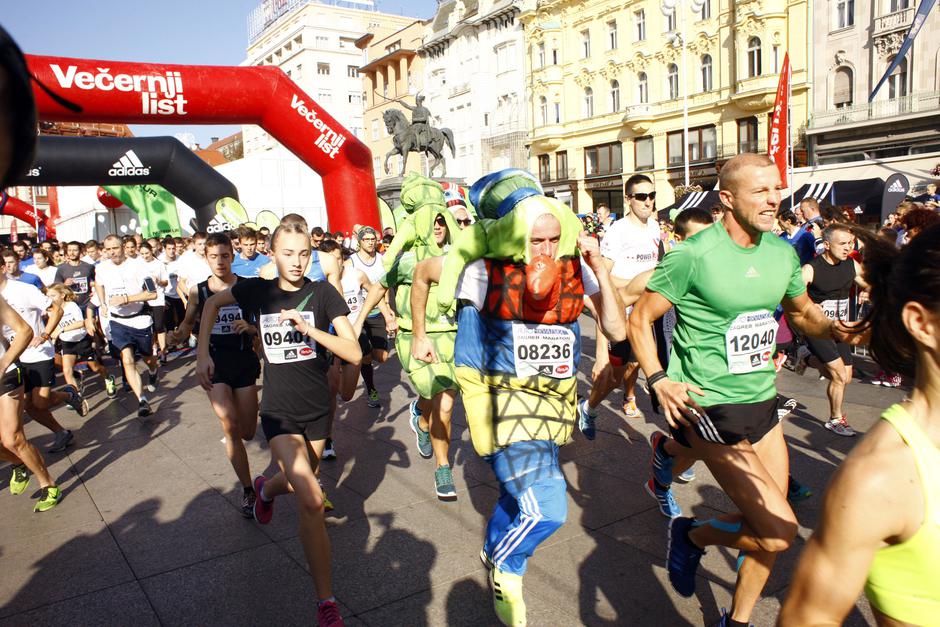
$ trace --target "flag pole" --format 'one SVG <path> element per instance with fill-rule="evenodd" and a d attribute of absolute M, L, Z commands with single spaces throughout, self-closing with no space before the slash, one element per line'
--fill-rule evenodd
<path fill-rule="evenodd" d="M 792 64 L 788 64 L 788 79 L 788 114 L 787 119 L 788 129 L 788 142 L 789 164 L 790 175 L 789 179 L 791 210 L 793 209 L 793 205 L 796 187 L 794 177 L 794 164 L 795 160 L 792 127 Z"/>

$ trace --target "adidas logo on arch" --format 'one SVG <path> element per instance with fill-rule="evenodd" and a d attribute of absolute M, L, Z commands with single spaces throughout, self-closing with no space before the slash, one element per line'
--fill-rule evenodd
<path fill-rule="evenodd" d="M 111 169 L 107 172 L 111 176 L 123 176 L 127 177 L 140 176 L 148 176 L 150 173 L 150 168 L 144 165 L 135 153 L 133 149 L 130 149 L 117 161 L 113 164 Z"/>

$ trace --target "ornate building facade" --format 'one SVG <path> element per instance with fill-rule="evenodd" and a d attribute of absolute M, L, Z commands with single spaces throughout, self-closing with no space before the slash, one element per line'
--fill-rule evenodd
<path fill-rule="evenodd" d="M 462 178 L 469 184 L 484 174 L 499 169 L 528 166 L 526 143 L 528 118 L 525 97 L 526 75 L 520 59 L 524 55 L 523 32 L 518 18 L 523 0 L 439 0 L 438 10 L 428 26 L 419 53 L 424 61 L 424 103 L 432 115 L 433 126 L 450 128 L 454 132 L 457 154 L 453 158 L 446 149 L 448 177 Z"/>
<path fill-rule="evenodd" d="M 410 105 L 414 105 L 414 97 L 423 89 L 423 59 L 417 55 L 428 21 L 416 20 L 400 30 L 383 37 L 377 37 L 371 33 L 363 36 L 356 44 L 365 51 L 365 65 L 359 68 L 359 74 L 362 78 L 364 98 L 364 141 L 369 147 L 373 156 L 373 170 L 377 182 L 396 177 L 400 168 L 400 156 L 394 155 L 389 161 L 389 172 L 385 173 L 385 157 L 393 148 L 392 137 L 387 130 L 383 117 L 384 112 L 390 109 L 400 109 L 407 115 L 408 111 L 397 103 L 402 99 Z M 411 169 L 423 171 L 424 157 L 414 154 L 409 157 Z"/>
<path fill-rule="evenodd" d="M 520 18 L 525 30 L 528 105 L 532 122 L 530 137 L 530 169 L 538 173 L 547 191 L 566 201 L 579 213 L 591 212 L 601 201 L 620 214 L 623 206 L 622 182 L 636 171 L 649 175 L 656 183 L 660 208 L 673 202 L 675 187 L 685 184 L 685 159 L 688 152 L 691 183 L 710 188 L 715 184 L 721 163 L 740 152 L 766 152 L 767 127 L 785 54 L 789 52 L 793 78 L 791 109 L 794 122 L 794 141 L 799 142 L 808 116 L 810 83 L 808 72 L 807 0 L 705 0 L 701 10 L 694 12 L 687 0 L 680 0 L 672 16 L 663 15 L 660 0 L 526 0 Z M 684 99 L 688 100 L 689 147 L 683 147 Z M 805 159 L 805 150 L 797 143 L 797 161 Z"/>
<path fill-rule="evenodd" d="M 870 94 L 898 53 L 906 32 L 913 22 L 919 2 L 915 0 L 873 0 L 869 2 L 849 2 L 845 0 L 816 1 L 813 10 L 814 40 L 820 44 L 815 47 L 813 112 L 807 133 L 814 164 L 824 165 L 909 156 L 911 162 L 922 160 L 922 155 L 940 152 L 940 14 L 936 9 L 929 14 L 914 44 L 880 89 L 872 103 L 867 102 Z M 911 172 L 920 168 L 894 164 L 902 171 Z M 938 155 L 929 161 L 931 166 L 939 159 Z"/>

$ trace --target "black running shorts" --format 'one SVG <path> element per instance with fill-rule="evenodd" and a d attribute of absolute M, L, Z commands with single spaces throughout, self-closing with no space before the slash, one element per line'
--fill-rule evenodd
<path fill-rule="evenodd" d="M 0 378 L 0 395 L 5 395 L 15 391 L 23 385 L 23 375 L 22 368 L 17 366 L 3 374 Z"/>
<path fill-rule="evenodd" d="M 165 305 L 159 306 L 151 306 L 150 308 L 153 321 L 153 329 L 154 333 L 162 333 L 167 332 L 165 318 L 166 318 Z"/>
<path fill-rule="evenodd" d="M 384 315 L 377 315 L 375 316 L 367 317 L 363 325 L 363 333 L 366 337 L 366 342 L 362 344 L 362 339 L 359 340 L 363 348 L 363 355 L 365 356 L 373 350 L 388 350 L 389 346 L 385 320 Z"/>
<path fill-rule="evenodd" d="M 95 359 L 96 357 L 91 336 L 87 335 L 81 339 L 73 342 L 65 341 L 60 341 L 61 351 L 61 355 L 75 355 L 79 360 L 88 359 Z"/>
<path fill-rule="evenodd" d="M 281 435 L 301 435 L 308 441 L 325 440 L 330 434 L 330 421 L 329 416 L 324 416 L 308 421 L 299 421 L 294 418 L 281 415 L 274 415 L 266 413 L 260 413 L 261 426 L 266 438 L 269 442 L 275 437 Z"/>
<path fill-rule="evenodd" d="M 671 428 L 672 435 L 677 442 L 687 448 L 691 447 L 687 435 L 689 429 L 693 429 L 698 437 L 709 442 L 728 445 L 736 444 L 746 439 L 753 445 L 758 442 L 780 422 L 777 412 L 778 396 L 776 395 L 771 399 L 754 403 L 713 405 L 704 409 L 704 415 L 699 416 L 699 420 L 693 427 Z"/>
<path fill-rule="evenodd" d="M 52 387 L 55 383 L 55 364 L 53 359 L 43 361 L 30 363 L 22 362 L 21 366 L 23 373 L 23 379 L 25 386 L 25 391 L 28 392 L 34 389 L 45 387 Z"/>
<path fill-rule="evenodd" d="M 214 365 L 214 370 L 211 383 L 225 384 L 234 389 L 252 386 L 256 385 L 261 372 L 259 360 L 253 352 L 241 351 L 209 351 Z"/>
<path fill-rule="evenodd" d="M 848 367 L 852 367 L 852 352 L 851 345 L 841 342 L 836 342 L 830 339 L 822 339 L 806 337 L 806 342 L 809 349 L 821 362 L 827 364 L 841 358 L 844 365 Z"/>

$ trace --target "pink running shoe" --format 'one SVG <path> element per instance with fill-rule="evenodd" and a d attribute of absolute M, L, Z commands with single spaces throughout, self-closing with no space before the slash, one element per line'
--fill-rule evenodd
<path fill-rule="evenodd" d="M 902 378 L 900 374 L 895 373 L 884 379 L 882 386 L 886 387 L 897 388 L 902 385 Z"/>
<path fill-rule="evenodd" d="M 321 627 L 344 627 L 344 623 L 340 615 L 339 607 L 335 601 L 325 601 L 318 603 L 317 612 L 318 625 Z"/>
<path fill-rule="evenodd" d="M 267 502 L 261 497 L 263 487 L 266 482 L 266 478 L 261 474 L 255 478 L 253 485 L 256 496 L 253 513 L 255 520 L 260 524 L 269 524 L 273 516 L 273 499 Z"/>

